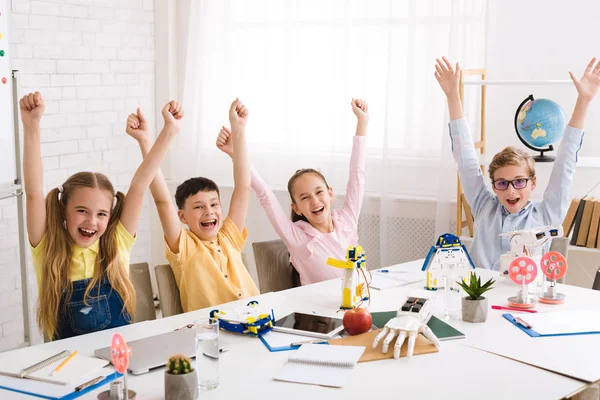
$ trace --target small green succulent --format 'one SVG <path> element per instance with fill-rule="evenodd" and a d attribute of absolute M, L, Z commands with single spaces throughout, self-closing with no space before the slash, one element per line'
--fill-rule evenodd
<path fill-rule="evenodd" d="M 492 278 L 482 285 L 481 282 L 481 277 L 479 277 L 473 272 L 470 277 L 470 280 L 468 285 L 463 281 L 457 282 L 469 296 L 469 300 L 478 300 L 486 292 L 492 288 L 492 285 L 496 282 Z"/>

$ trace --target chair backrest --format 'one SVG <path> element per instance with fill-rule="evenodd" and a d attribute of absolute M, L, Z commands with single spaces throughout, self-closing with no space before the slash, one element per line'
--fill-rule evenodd
<path fill-rule="evenodd" d="M 159 294 L 162 316 L 166 317 L 183 313 L 180 296 L 180 293 L 170 265 L 168 264 L 163 264 L 155 266 L 155 272 Z"/>
<path fill-rule="evenodd" d="M 289 260 L 289 253 L 285 245 L 282 240 L 271 240 L 273 241 L 256 242 L 252 243 L 260 289 L 261 293 L 274 292 L 300 286 L 300 282 L 299 275 Z"/>
<path fill-rule="evenodd" d="M 593 284 L 592 289 L 596 290 L 600 290 L 600 268 L 599 268 L 596 274 Z"/>
<path fill-rule="evenodd" d="M 564 259 L 568 259 L 569 238 L 563 237 L 556 237 L 552 239 L 549 251 L 555 251 L 563 255 Z M 556 281 L 559 283 L 564 283 L 566 275 Z M 567 272 L 568 275 L 568 269 Z"/>
<path fill-rule="evenodd" d="M 136 307 L 135 311 L 134 322 L 138 322 L 156 319 L 156 314 L 150 274 L 148 263 L 145 262 L 141 263 L 130 264 L 130 271 L 129 276 L 135 290 L 136 296 Z"/>

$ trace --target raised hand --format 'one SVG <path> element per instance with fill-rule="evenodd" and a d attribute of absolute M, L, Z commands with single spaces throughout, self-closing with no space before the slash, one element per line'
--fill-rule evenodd
<path fill-rule="evenodd" d="M 584 73 L 580 80 L 573 72 L 569 72 L 571 78 L 580 96 L 584 100 L 591 101 L 596 94 L 600 85 L 600 62 L 596 63 L 596 58 L 593 58 L 588 64 Z"/>
<path fill-rule="evenodd" d="M 45 110 L 45 105 L 44 100 L 42 96 L 38 91 L 34 93 L 30 93 L 24 96 L 20 100 L 20 107 L 21 117 L 24 127 L 31 127 L 35 125 L 39 125 Z"/>
<path fill-rule="evenodd" d="M 126 123 L 126 133 L 139 142 L 148 139 L 149 134 L 147 121 L 144 116 L 140 108 L 138 108 L 137 113 L 133 113 L 129 115 Z"/>
<path fill-rule="evenodd" d="M 165 127 L 169 126 L 174 127 L 178 129 L 179 127 L 179 121 L 183 118 L 184 114 L 184 110 L 182 106 L 179 102 L 173 100 L 166 104 L 163 108 L 161 112 L 165 122 Z"/>
<path fill-rule="evenodd" d="M 226 154 L 232 157 L 233 153 L 233 141 L 231 137 L 231 132 L 226 126 L 222 126 L 216 141 L 216 146 L 222 151 Z"/>
<path fill-rule="evenodd" d="M 229 114 L 229 118 L 232 131 L 237 128 L 244 128 L 247 122 L 248 118 L 249 111 L 241 101 L 237 97 L 232 103 L 230 107 Z"/>
<path fill-rule="evenodd" d="M 358 118 L 359 122 L 368 122 L 370 116 L 368 108 L 368 104 L 363 100 L 361 99 L 355 99 L 353 98 L 351 102 L 352 109 L 357 118 Z"/>
<path fill-rule="evenodd" d="M 436 59 L 437 62 L 435 66 L 436 71 L 434 74 L 440 86 L 448 98 L 453 95 L 458 95 L 461 72 L 460 66 L 457 62 L 454 68 L 450 62 L 444 57 L 442 57 L 442 60 Z"/>

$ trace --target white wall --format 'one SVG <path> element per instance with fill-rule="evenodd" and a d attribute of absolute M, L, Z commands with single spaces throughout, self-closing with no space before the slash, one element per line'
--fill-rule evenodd
<path fill-rule="evenodd" d="M 592 57 L 600 57 L 597 42 L 597 29 L 600 12 L 600 2 L 589 0 L 575 0 L 567 2 L 559 0 L 489 0 L 487 54 L 488 80 L 570 80 L 568 72 L 572 70 L 579 78 Z M 574 85 L 558 86 L 488 87 L 487 138 L 488 148 L 486 152 L 492 155 L 508 145 L 516 145 L 523 148 L 514 131 L 513 122 L 516 109 L 522 100 L 530 94 L 537 98 L 548 98 L 558 103 L 563 109 L 568 122 L 577 96 Z M 600 98 L 596 98 L 591 106 L 586 123 L 583 146 L 579 154 L 581 161 L 578 165 L 572 189 L 572 196 L 583 196 L 600 178 Z M 541 198 L 552 164 L 537 164 L 540 181 L 543 185 L 534 192 L 534 198 Z M 600 197 L 600 187 L 592 193 Z M 591 161 L 596 167 L 585 167 Z M 468 68 L 478 66 L 462 66 Z"/>
<path fill-rule="evenodd" d="M 144 108 L 154 127 L 155 88 L 154 0 L 80 0 L 46 1 L 12 0 L 12 14 L 10 34 L 13 68 L 19 70 L 19 96 L 38 89 L 46 98 L 47 110 L 42 122 L 42 149 L 45 190 L 55 187 L 76 171 L 86 170 L 106 173 L 118 190 L 125 191 L 141 159 L 135 143 L 124 132 L 126 116 L 138 106 Z M 18 255 L 16 200 L 0 201 L 0 328 L 0 352 L 23 343 L 21 288 Z M 149 202 L 146 201 L 132 255 L 132 262 L 149 261 L 150 247 L 150 225 Z M 28 262 L 30 289 L 30 306 L 34 311 L 37 299 L 37 289 L 30 262 Z M 40 340 L 34 313 L 30 314 L 33 342 Z"/>

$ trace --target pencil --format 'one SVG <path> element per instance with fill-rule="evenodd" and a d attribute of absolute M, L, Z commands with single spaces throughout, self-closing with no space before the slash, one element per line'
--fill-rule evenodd
<path fill-rule="evenodd" d="M 78 354 L 78 351 L 76 350 L 68 357 L 58 366 L 52 371 L 51 376 L 53 376 L 57 373 L 73 358 Z"/>

